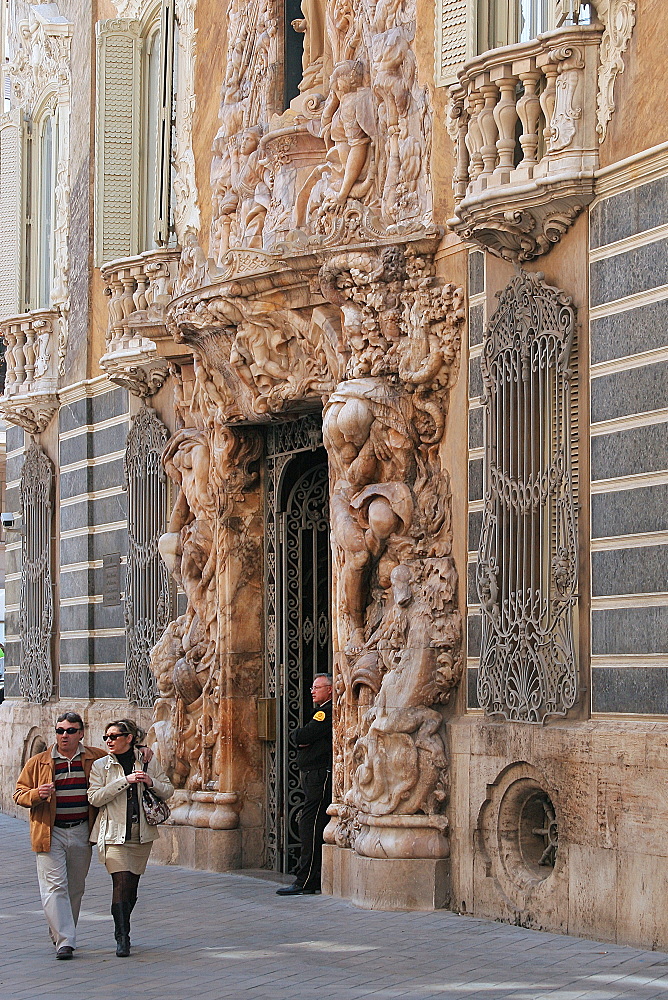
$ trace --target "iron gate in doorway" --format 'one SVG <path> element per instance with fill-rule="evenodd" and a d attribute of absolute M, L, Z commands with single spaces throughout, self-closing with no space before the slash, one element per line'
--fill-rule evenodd
<path fill-rule="evenodd" d="M 307 722 L 311 709 L 310 688 L 314 674 L 331 671 L 330 559 L 327 456 L 323 447 L 320 415 L 306 415 L 296 420 L 272 426 L 267 430 L 265 516 L 265 687 L 268 697 L 276 699 L 276 742 L 267 744 L 267 864 L 271 869 L 289 872 L 295 867 L 299 851 L 298 814 L 302 799 L 294 751 L 288 744 L 289 731 Z"/>

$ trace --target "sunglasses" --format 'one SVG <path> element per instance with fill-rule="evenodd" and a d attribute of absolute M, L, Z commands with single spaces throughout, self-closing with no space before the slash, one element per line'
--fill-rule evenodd
<path fill-rule="evenodd" d="M 79 727 L 69 727 L 67 728 L 55 728 L 55 733 L 58 735 L 62 735 L 66 734 L 69 735 L 73 735 L 77 733 L 82 731 Z"/>
<path fill-rule="evenodd" d="M 104 741 L 114 741 L 119 738 L 130 735 L 126 732 L 121 732 L 123 733 L 110 734 L 104 735 Z"/>

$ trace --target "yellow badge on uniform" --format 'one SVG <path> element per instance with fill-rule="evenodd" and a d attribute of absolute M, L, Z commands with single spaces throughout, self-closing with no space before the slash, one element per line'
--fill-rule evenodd
<path fill-rule="evenodd" d="M 326 716 L 325 712 L 321 711 L 317 711 L 312 718 L 316 721 L 321 722 L 325 720 Z"/>

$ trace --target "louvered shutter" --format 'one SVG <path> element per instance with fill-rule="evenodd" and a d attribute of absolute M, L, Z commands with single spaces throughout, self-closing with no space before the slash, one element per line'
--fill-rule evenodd
<path fill-rule="evenodd" d="M 475 0 L 435 0 L 436 21 L 435 86 L 444 86 L 456 82 L 457 72 L 466 60 L 474 54 L 472 40 L 475 36 Z"/>
<path fill-rule="evenodd" d="M 162 0 L 161 23 L 161 46 L 158 138 L 156 191 L 155 242 L 159 245 L 165 245 L 169 242 L 170 232 L 171 157 L 173 88 L 174 76 L 174 0 Z"/>
<path fill-rule="evenodd" d="M 97 133 L 96 156 L 96 264 L 101 265 L 117 258 L 132 256 L 140 252 L 140 187 L 141 67 L 142 45 L 139 21 L 125 19 L 112 19 L 97 23 Z"/>
<path fill-rule="evenodd" d="M 22 139 L 20 110 L 0 115 L 0 246 L 2 250 L 2 261 L 0 265 L 0 319 L 21 312 L 22 250 L 21 228 L 22 210 Z"/>

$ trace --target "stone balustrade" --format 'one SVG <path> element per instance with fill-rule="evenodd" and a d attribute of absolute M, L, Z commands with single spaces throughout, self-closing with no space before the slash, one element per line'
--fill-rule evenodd
<path fill-rule="evenodd" d="M 526 43 L 491 50 L 466 64 L 459 75 L 460 83 L 451 89 L 448 129 L 456 149 L 456 167 L 454 173 L 455 214 L 449 226 L 465 239 L 472 239 L 509 260 L 524 261 L 546 252 L 564 233 L 594 194 L 594 173 L 599 163 L 596 118 L 597 69 L 602 26 L 596 25 L 562 27 Z"/>
<path fill-rule="evenodd" d="M 152 395 L 163 385 L 168 373 L 168 364 L 158 353 L 155 342 L 169 337 L 165 327 L 166 308 L 173 296 L 177 276 L 180 252 L 177 248 L 163 248 L 143 253 L 135 257 L 116 260 L 104 266 L 101 271 L 106 293 L 109 297 L 106 351 L 100 362 L 101 367 L 115 383 L 122 385 L 138 396 Z"/>
<path fill-rule="evenodd" d="M 61 318 L 58 310 L 40 309 L 4 319 L 0 323 L 0 335 L 5 343 L 6 376 L 3 395 L 0 399 L 0 411 L 6 420 L 23 427 L 29 432 L 35 434 L 44 430 L 58 408 L 57 386 L 60 362 L 63 349 L 61 342 Z"/>

